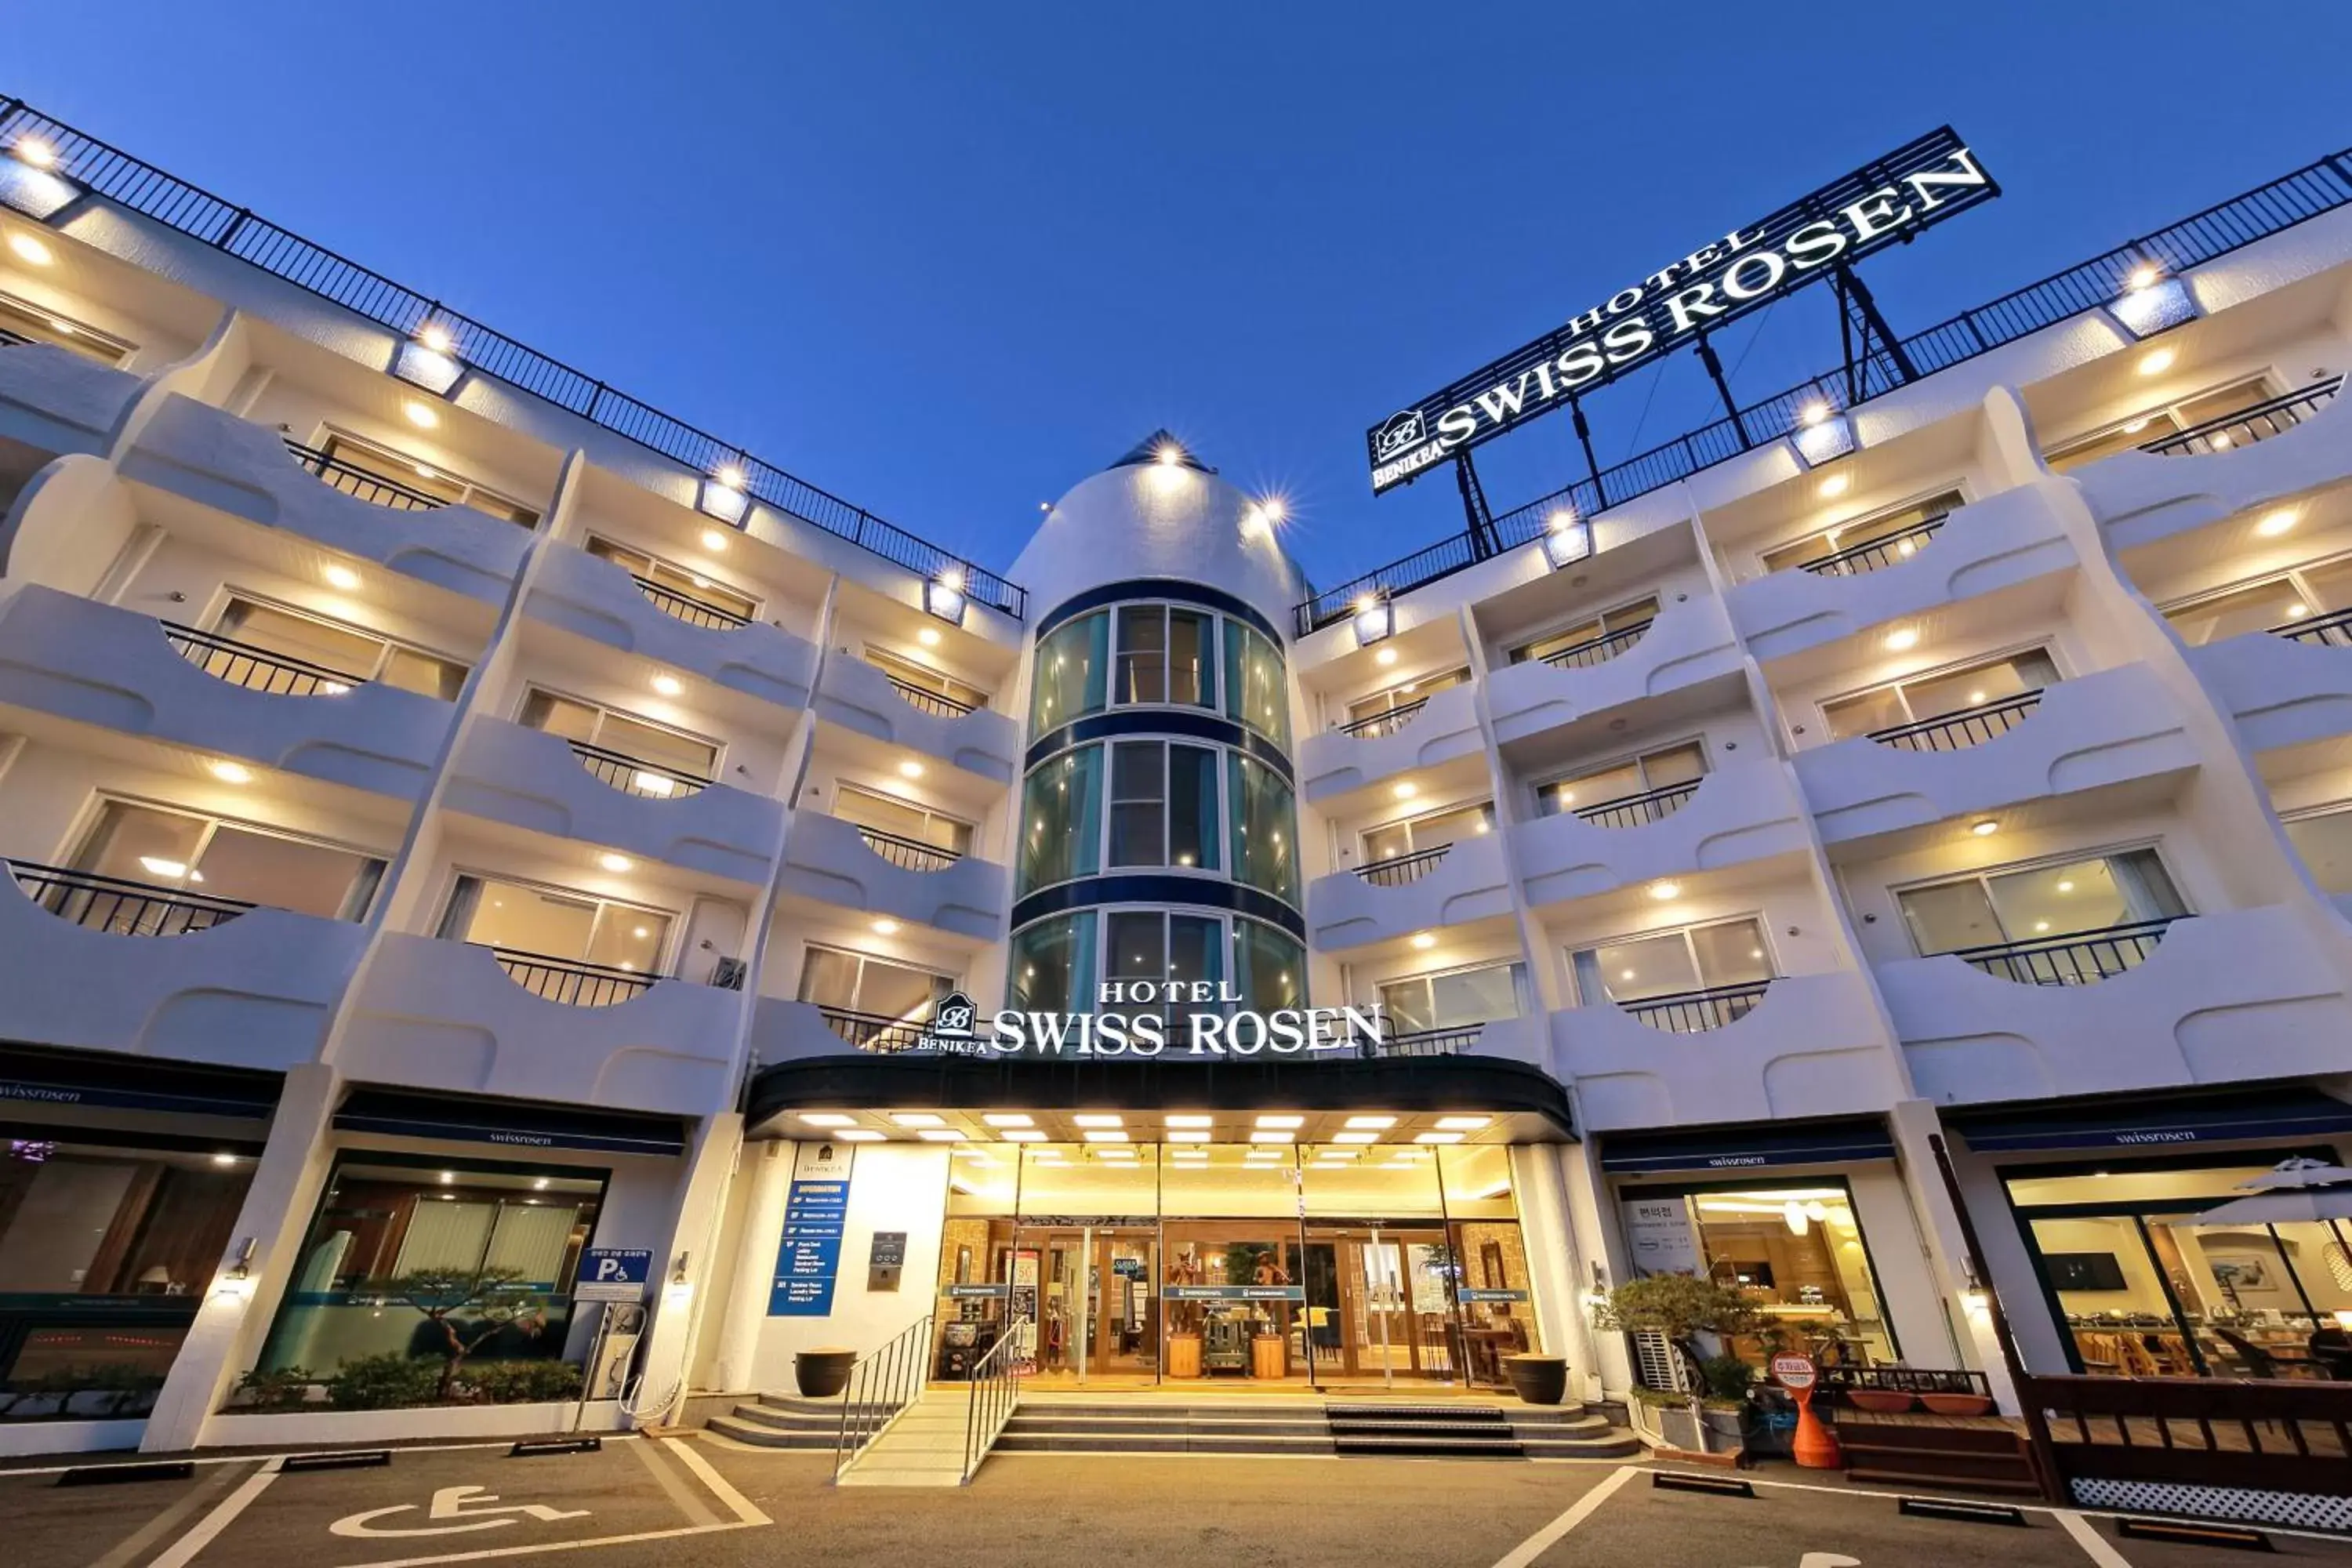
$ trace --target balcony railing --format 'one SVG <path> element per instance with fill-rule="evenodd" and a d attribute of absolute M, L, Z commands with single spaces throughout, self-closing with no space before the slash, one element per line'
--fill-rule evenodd
<path fill-rule="evenodd" d="M 2270 628 L 2271 634 L 2306 644 L 2352 648 L 2352 610 L 2344 610 L 2288 623 Z"/>
<path fill-rule="evenodd" d="M 1768 993 L 1769 980 L 1739 984 L 1619 1003 L 1620 1008 L 1636 1020 L 1651 1027 L 1675 1033 L 1702 1032 L 1723 1027 L 1750 1014 Z"/>
<path fill-rule="evenodd" d="M 1634 626 L 1611 632 L 1542 656 L 1541 662 L 1555 668 L 1566 669 L 1595 667 L 1609 661 L 1627 651 L 1645 635 L 1654 621 L 1643 621 Z"/>
<path fill-rule="evenodd" d="M 30 338 L 0 327 L 0 348 L 14 346 L 29 346 L 34 341 Z"/>
<path fill-rule="evenodd" d="M 1356 868 L 1354 875 L 1372 886 L 1386 888 L 1403 886 L 1418 880 L 1431 872 L 1445 856 L 1453 846 L 1449 843 L 1367 863 Z"/>
<path fill-rule="evenodd" d="M 366 679 L 169 621 L 162 623 L 167 640 L 183 657 L 207 674 L 235 686 L 275 695 L 339 695 L 364 683 Z"/>
<path fill-rule="evenodd" d="M 635 971 L 515 950 L 491 948 L 497 963 L 516 984 L 544 1000 L 575 1006 L 606 1006 L 626 1002 L 652 988 L 658 977 Z"/>
<path fill-rule="evenodd" d="M 751 625 L 749 618 L 705 603 L 670 589 L 645 577 L 632 574 L 632 577 L 645 596 L 658 609 L 676 619 L 705 629 L 731 630 Z"/>
<path fill-rule="evenodd" d="M 1366 1037 L 1356 1042 L 1360 1057 L 1366 1058 L 1445 1057 L 1466 1053 L 1474 1048 L 1487 1026 L 1484 1021 L 1465 1026 L 1430 1029 L 1392 1035 L 1379 1043 Z"/>
<path fill-rule="evenodd" d="M 2257 443 L 2285 432 L 2310 418 L 2342 389 L 2343 377 L 2339 375 L 2239 411 L 2200 423 L 2177 434 L 2143 444 L 2139 450 L 2158 455 L 2200 455 Z"/>
<path fill-rule="evenodd" d="M 1951 752 L 1976 746 L 2015 729 L 2040 706 L 2044 692 L 2039 688 L 2009 698 L 1932 718 L 1871 732 L 1867 738 L 1880 744 L 1919 752 Z"/>
<path fill-rule="evenodd" d="M 1949 954 L 1985 973 L 2013 983 L 2043 985 L 2079 985 L 2105 980 L 2140 965 L 2156 950 L 2174 916 L 2058 936 L 1958 950 Z"/>
<path fill-rule="evenodd" d="M 1335 726 L 1337 732 L 1359 739 L 1378 739 L 1399 732 L 1428 704 L 1430 697 L 1421 697 L 1412 701 L 1378 713 Z"/>
<path fill-rule="evenodd" d="M 570 747 L 588 773 L 608 787 L 638 797 L 667 800 L 689 797 L 714 784 L 709 777 L 642 760 L 579 741 L 569 741 Z"/>
<path fill-rule="evenodd" d="M 254 909 L 254 903 L 22 860 L 6 862 L 25 893 L 50 914 L 79 926 L 121 935 L 176 936 L 211 929 Z"/>
<path fill-rule="evenodd" d="M 898 1054 L 917 1049 L 929 1024 L 929 1019 L 910 1020 L 901 1017 L 868 1014 L 819 1005 L 820 1014 L 828 1029 L 856 1049 L 877 1054 Z"/>
<path fill-rule="evenodd" d="M 903 700 L 919 711 L 938 717 L 952 719 L 967 716 L 976 710 L 976 705 L 964 703 L 893 676 L 887 676 L 890 684 Z"/>
<path fill-rule="evenodd" d="M 283 443 L 299 467 L 331 487 L 369 503 L 396 510 L 415 511 L 445 509 L 449 503 L 443 499 L 408 487 L 383 475 L 288 438 Z"/>
<path fill-rule="evenodd" d="M 964 857 L 961 852 L 860 825 L 857 830 L 868 848 L 892 865 L 916 872 L 933 872 L 942 870 L 959 862 Z"/>
<path fill-rule="evenodd" d="M 1908 560 L 1949 521 L 1948 514 L 1930 518 L 1904 529 L 1804 563 L 1803 570 L 1819 575 L 1849 576 L 1864 574 Z"/>
<path fill-rule="evenodd" d="M 1575 809 L 1572 816 L 1603 828 L 1635 827 L 1660 821 L 1678 811 L 1696 793 L 1703 780 L 1693 780 Z"/>

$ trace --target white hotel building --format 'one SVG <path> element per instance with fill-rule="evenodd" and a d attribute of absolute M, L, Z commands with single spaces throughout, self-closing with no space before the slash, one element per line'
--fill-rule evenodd
<path fill-rule="evenodd" d="M 1621 1400 L 1642 1369 L 1591 1300 L 1651 1266 L 1737 1281 L 1850 1367 L 1932 1369 L 2017 1402 L 1987 1299 L 1996 1293 L 2030 1375 L 2283 1376 L 2352 1298 L 2352 1257 L 2325 1226 L 2210 1226 L 2193 1217 L 2282 1158 L 2352 1156 L 2352 169 L 2339 157 L 1907 341 L 1923 375 L 1849 407 L 1827 380 L 1612 474 L 1561 530 L 1546 501 L 1503 519 L 1500 553 L 1433 552 L 1316 595 L 1253 500 L 1162 437 L 1074 485 L 1000 578 L 123 153 L 9 102 L 0 116 L 0 1453 L 542 1430 L 569 1405 L 264 1409 L 247 1377 L 430 1350 L 389 1282 L 424 1269 L 505 1268 L 544 1305 L 547 1327 L 486 1345 L 481 1363 L 586 1359 L 597 1312 L 570 1299 L 583 1248 L 652 1254 L 635 1396 L 588 1402 L 592 1427 L 789 1390 L 798 1352 L 919 1337 L 924 1372 L 950 1378 L 1024 1319 L 1033 1388 L 1496 1389 L 1510 1353 L 1565 1356 L 1577 1398 Z M 1101 982 L 1210 980 L 1255 1008 L 1384 1005 L 1383 1045 L 1309 1054 L 984 1058 L 923 1048 L 935 1005 L 1087 1012 Z M 778 1279 L 793 1171 L 829 1147 L 849 1190 L 794 1290 Z"/>

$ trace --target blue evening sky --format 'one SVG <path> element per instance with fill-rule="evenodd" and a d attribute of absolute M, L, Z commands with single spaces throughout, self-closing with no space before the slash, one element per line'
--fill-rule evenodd
<path fill-rule="evenodd" d="M 1724 232 L 1943 121 L 1969 140 L 2007 193 L 1866 270 L 1898 330 L 1914 330 L 2352 143 L 2343 88 L 2352 23 L 2345 0 L 2274 0 L 2260 6 L 2058 0 L 1785 7 L 1575 4 L 1089 3 L 742 5 L 411 1 L 399 6 L 116 0 L 15 8 L 0 89 L 471 314 L 987 565 L 1008 564 L 1047 500 L 1164 424 L 1243 486 L 1287 493 L 1294 548 L 1313 577 L 1331 584 L 1461 526 L 1447 475 L 1374 500 L 1364 475 L 1363 427 Z M 1688 354 L 1599 395 L 1591 409 L 1606 463 L 1717 415 Z M 1836 360 L 1824 289 L 1725 335 L 1742 400 L 1769 395 Z M 1498 510 L 1575 477 L 1574 437 L 1563 414 L 1483 448 L 1480 468 Z"/>

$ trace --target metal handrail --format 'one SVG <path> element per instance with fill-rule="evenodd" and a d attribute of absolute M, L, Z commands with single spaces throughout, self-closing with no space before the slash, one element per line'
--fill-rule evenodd
<path fill-rule="evenodd" d="M 35 341 L 27 336 L 0 327 L 0 347 L 16 346 L 30 346 Z"/>
<path fill-rule="evenodd" d="M 2345 377 L 2340 375 L 2204 422 L 2179 432 L 2142 444 L 2138 450 L 2158 456 L 2200 455 L 2260 442 L 2285 432 L 2314 415 L 2340 391 Z"/>
<path fill-rule="evenodd" d="M 945 869 L 964 858 L 961 853 L 857 824 L 857 830 L 870 850 L 892 865 L 909 870 L 927 873 Z"/>
<path fill-rule="evenodd" d="M 5 861 L 25 894 L 47 912 L 74 925 L 118 935 L 172 936 L 194 933 L 225 923 L 258 907 L 256 903 L 14 858 Z"/>
<path fill-rule="evenodd" d="M 919 710 L 936 717 L 953 718 L 967 716 L 977 710 L 977 704 L 968 704 L 911 683 L 886 671 L 886 678 L 902 699 Z"/>
<path fill-rule="evenodd" d="M 1802 570 L 1820 575 L 1850 576 L 1864 574 L 1909 558 L 1924 542 L 1940 531 L 1948 520 L 1948 514 L 1942 514 L 1802 564 Z"/>
<path fill-rule="evenodd" d="M 451 503 L 441 498 L 408 487 L 380 473 L 286 437 L 280 437 L 286 448 L 302 468 L 330 487 L 362 500 L 394 510 L 415 511 L 446 509 Z"/>
<path fill-rule="evenodd" d="M 241 688 L 274 695 L 340 695 L 365 683 L 367 679 L 173 622 L 161 621 L 167 641 L 192 664 L 212 677 Z"/>
<path fill-rule="evenodd" d="M 1372 886 L 1389 888 L 1402 886 L 1416 881 L 1433 870 L 1454 846 L 1449 843 L 1367 863 L 1355 868 L 1354 875 Z"/>
<path fill-rule="evenodd" d="M 1750 1014 L 1766 994 L 1771 983 L 1769 979 L 1616 1003 L 1622 1011 L 1648 1026 L 1675 1033 L 1702 1032 L 1726 1026 Z"/>
<path fill-rule="evenodd" d="M 932 1314 L 927 1313 L 884 1345 L 855 1362 L 844 1387 L 842 1415 L 836 1442 L 833 1476 L 835 1484 L 849 1463 L 921 1394 L 931 1350 Z"/>
<path fill-rule="evenodd" d="M 1877 743 L 1919 752 L 1950 752 L 1975 746 L 2014 730 L 2040 706 L 2045 690 L 2036 689 L 2007 698 L 1927 719 L 1870 732 L 1865 738 Z"/>
<path fill-rule="evenodd" d="M 1592 668 L 1607 662 L 1630 650 L 1654 624 L 1654 617 L 1628 627 L 1611 632 L 1542 656 L 1540 662 L 1556 668 Z"/>
<path fill-rule="evenodd" d="M 646 598 L 666 614 L 683 622 L 706 629 L 725 630 L 736 629 L 751 625 L 751 618 L 709 604 L 667 587 L 644 576 L 632 573 L 631 576 Z"/>
<path fill-rule="evenodd" d="M 648 761 L 576 740 L 568 740 L 567 743 L 589 773 L 608 787 L 637 797 L 666 800 L 687 798 L 714 785 L 715 779 Z"/>
<path fill-rule="evenodd" d="M 499 967 L 517 984 L 542 999 L 568 1005 L 604 1006 L 625 1003 L 650 989 L 660 977 L 636 971 L 517 950 L 489 948 Z"/>
<path fill-rule="evenodd" d="M 1432 698 L 1424 696 L 1408 703 L 1335 726 L 1335 732 L 1359 739 L 1377 739 L 1398 732 L 1428 704 Z"/>
<path fill-rule="evenodd" d="M 1021 1358 L 1017 1350 L 1025 1324 L 1016 1319 L 1007 1323 L 1005 1332 L 968 1373 L 966 1443 L 961 1479 L 968 1484 L 989 1449 L 1010 1420 L 1019 1403 Z"/>
<path fill-rule="evenodd" d="M 1361 1058 L 1448 1057 L 1466 1053 L 1474 1047 L 1487 1026 L 1486 1021 L 1471 1025 L 1436 1028 L 1393 1035 L 1380 1042 L 1368 1037 L 1357 1040 L 1358 1053 Z"/>
<path fill-rule="evenodd" d="M 2352 608 L 2287 623 L 2268 628 L 2269 633 L 2291 640 L 2321 646 L 2352 647 Z"/>
<path fill-rule="evenodd" d="M 856 1049 L 877 1054 L 896 1054 L 917 1049 L 927 1030 L 927 1022 L 912 1022 L 902 1017 L 862 1013 L 819 1004 L 817 1008 L 825 1026 Z"/>
<path fill-rule="evenodd" d="M 1574 809 L 1571 815 L 1604 828 L 1621 828 L 1643 826 L 1659 821 L 1679 810 L 1704 783 L 1704 778 L 1670 785 Z"/>
<path fill-rule="evenodd" d="M 2147 960 L 2177 917 L 2168 916 L 2074 933 L 1950 951 L 1949 955 L 1997 978 L 2019 984 L 2072 985 L 2095 983 L 2125 973 Z"/>

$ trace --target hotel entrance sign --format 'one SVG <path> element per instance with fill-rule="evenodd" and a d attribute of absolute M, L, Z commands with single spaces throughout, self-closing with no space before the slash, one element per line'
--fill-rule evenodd
<path fill-rule="evenodd" d="M 1245 1000 L 1231 982 L 1194 981 L 1106 982 L 1098 987 L 1097 1012 L 1046 1013 L 1004 1008 L 982 1021 L 971 998 L 959 991 L 941 1001 L 915 1048 L 941 1055 L 1087 1058 L 1155 1058 L 1164 1054 L 1202 1058 L 1359 1051 L 1386 1038 L 1384 1005 L 1276 1009 L 1263 1012 L 1233 1006 Z"/>
<path fill-rule="evenodd" d="M 1444 458 L 1469 450 L 1538 415 L 1570 405 L 1579 394 L 1608 384 L 1813 279 L 1841 272 L 1853 262 L 1998 195 L 2000 188 L 1950 127 L 1943 127 L 1757 221 L 1708 242 L 1615 293 L 1559 328 L 1389 417 L 1368 431 L 1368 452 L 1375 494 L 1408 481 Z"/>

